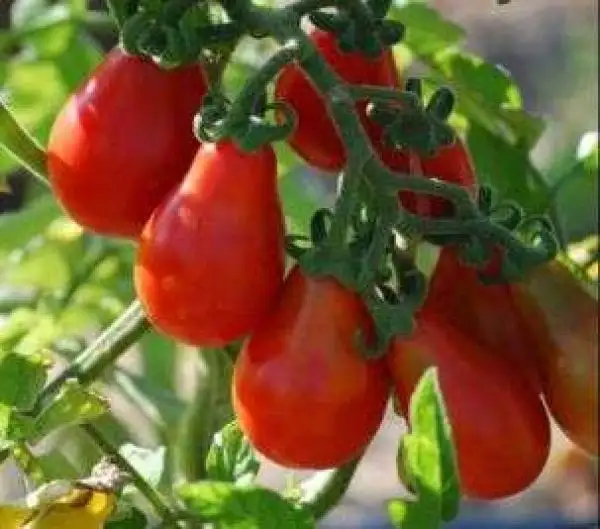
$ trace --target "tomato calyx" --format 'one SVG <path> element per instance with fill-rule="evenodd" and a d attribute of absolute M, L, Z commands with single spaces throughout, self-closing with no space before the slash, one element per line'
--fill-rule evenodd
<path fill-rule="evenodd" d="M 553 225 L 549 218 L 543 215 L 526 216 L 522 208 L 514 201 L 499 201 L 495 190 L 488 186 L 481 186 L 478 190 L 476 203 L 482 219 L 499 228 L 505 236 L 502 241 L 492 237 L 481 237 L 463 233 L 428 236 L 423 237 L 430 243 L 440 246 L 454 246 L 462 261 L 466 264 L 477 269 L 480 280 L 487 285 L 520 281 L 534 268 L 554 259 L 558 252 L 559 246 L 554 231 Z M 509 237 L 510 234 L 517 235 L 516 239 Z"/>
<path fill-rule="evenodd" d="M 356 345 L 365 358 L 378 358 L 384 355 L 391 340 L 397 335 L 409 335 L 414 329 L 413 315 L 424 302 L 426 291 L 426 280 L 395 236 L 391 235 L 396 216 L 395 205 L 386 212 L 379 211 L 379 217 L 367 207 L 358 208 L 341 231 L 344 235 L 336 241 L 335 230 L 336 214 L 327 209 L 319 209 L 310 220 L 310 236 L 292 235 L 287 238 L 287 252 L 298 262 L 303 272 L 312 277 L 334 277 L 345 287 L 360 295 L 374 322 L 375 336 L 367 340 L 365 336 L 356 335 Z"/>
<path fill-rule="evenodd" d="M 346 53 L 359 52 L 370 58 L 376 58 L 388 48 L 398 43 L 404 38 L 405 28 L 403 24 L 397 21 L 385 19 L 391 5 L 388 0 L 366 4 L 352 5 L 334 12 L 318 10 L 310 14 L 310 20 L 318 29 L 334 34 L 342 51 Z"/>
<path fill-rule="evenodd" d="M 281 68 L 293 60 L 299 53 L 297 46 L 293 43 L 283 47 L 271 57 L 256 76 L 247 83 L 235 101 L 230 102 L 220 90 L 218 85 L 213 86 L 205 98 L 201 109 L 194 119 L 194 131 L 199 141 L 217 142 L 230 139 L 243 151 L 252 152 L 263 146 L 286 138 L 292 131 L 296 123 L 295 115 L 287 105 L 280 101 L 267 102 L 266 93 L 266 86 L 277 74 Z"/>
<path fill-rule="evenodd" d="M 440 147 L 452 144 L 455 139 L 455 133 L 447 121 L 454 107 L 454 95 L 448 88 L 442 87 L 433 94 L 427 104 L 423 102 L 421 83 L 419 79 L 411 78 L 406 81 L 404 92 L 406 102 L 393 101 L 388 98 L 381 98 L 373 97 L 367 107 L 367 116 L 383 127 L 383 143 L 384 147 L 415 152 L 420 155 L 428 157 L 434 155 Z"/>
<path fill-rule="evenodd" d="M 243 33 L 241 25 L 237 22 L 211 23 L 211 15 L 207 4 L 188 3 L 172 0 L 157 3 L 147 0 L 131 0 L 126 2 L 108 2 L 111 13 L 119 28 L 121 45 L 128 54 L 149 58 L 162 68 L 169 69 L 196 62 L 205 49 L 231 44 L 237 41 Z"/>

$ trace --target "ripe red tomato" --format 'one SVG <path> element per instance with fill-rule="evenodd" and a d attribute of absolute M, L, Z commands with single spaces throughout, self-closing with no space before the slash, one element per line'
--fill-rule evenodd
<path fill-rule="evenodd" d="M 459 331 L 478 343 L 487 354 L 499 355 L 511 363 L 514 374 L 523 376 L 536 390 L 540 390 L 540 384 L 537 360 L 537 343 L 530 331 L 530 326 L 521 309 L 520 300 L 510 284 L 485 285 L 479 280 L 477 270 L 462 263 L 452 247 L 444 247 L 441 252 L 429 289 L 428 296 L 423 309 L 439 316 Z"/>
<path fill-rule="evenodd" d="M 380 151 L 382 159 L 390 169 L 400 172 L 405 172 L 416 175 L 420 174 L 428 178 L 435 178 L 445 182 L 461 185 L 473 193 L 475 191 L 476 179 L 472 161 L 465 144 L 457 137 L 453 144 L 441 147 L 433 156 L 429 157 L 418 156 L 417 154 L 408 154 L 402 151 L 396 151 L 386 148 Z M 440 197 L 420 194 L 405 191 L 399 194 L 403 206 L 411 212 L 428 217 L 437 217 L 450 216 L 453 211 L 452 203 Z"/>
<path fill-rule="evenodd" d="M 453 327 L 449 322 L 428 312 L 423 312 L 418 316 L 416 332 L 408 338 L 394 340 L 388 359 L 401 409 L 405 414 L 408 408 L 410 396 L 426 366 L 437 365 L 440 384 L 453 434 L 462 489 L 469 496 L 482 499 L 496 499 L 516 494 L 530 485 L 540 474 L 548 457 L 550 445 L 550 432 L 549 421 L 542 403 L 535 391 L 520 377 L 514 377 L 514 367 L 498 356 L 488 354 L 473 340 Z"/>
<path fill-rule="evenodd" d="M 277 191 L 275 154 L 269 145 L 251 154 L 242 153 L 231 141 L 215 144 L 203 144 L 182 183 L 157 209 L 142 232 L 134 273 L 136 289 L 151 321 L 161 331 L 181 341 L 204 346 L 221 346 L 251 332 L 277 302 L 284 276 L 284 226 Z"/>
<path fill-rule="evenodd" d="M 296 266 L 288 276 L 278 305 L 244 345 L 234 369 L 233 396 L 234 408 L 241 427 L 256 448 L 270 459 L 286 467 L 320 469 L 338 466 L 358 455 L 369 443 L 381 423 L 389 393 L 389 383 L 384 360 L 364 360 L 356 346 L 356 333 L 361 330 L 368 339 L 373 336 L 372 322 L 360 298 L 331 278 L 313 278 L 305 276 Z"/>
<path fill-rule="evenodd" d="M 322 97 L 299 66 L 289 64 L 280 73 L 276 82 L 275 95 L 277 99 L 286 102 L 294 109 L 297 119 L 296 130 L 288 137 L 288 142 L 298 155 L 311 165 L 324 171 L 339 172 L 347 162 L 345 148 L 339 136 Z M 320 53 L 336 73 L 349 84 L 395 87 L 399 86 L 398 75 L 391 50 L 387 50 L 374 60 L 358 52 L 344 53 L 339 47 L 333 34 L 318 29 L 311 32 L 310 37 Z M 357 102 L 357 111 L 372 136 L 381 130 L 374 124 L 367 125 L 366 109 L 367 101 Z"/>
<path fill-rule="evenodd" d="M 518 308 L 529 327 L 531 335 L 535 340 L 544 398 L 551 414 L 570 439 L 591 454 L 598 455 L 598 302 L 585 291 L 569 271 L 560 262 L 556 261 L 535 269 L 525 283 L 511 285 L 519 302 Z"/>
<path fill-rule="evenodd" d="M 68 214 L 84 227 L 101 234 L 137 238 L 153 210 L 183 177 L 198 148 L 198 143 L 193 134 L 193 118 L 208 88 L 200 65 L 163 70 L 148 60 L 128 55 L 117 48 L 111 51 L 91 76 L 68 100 L 53 125 L 48 144 L 48 168 L 53 189 Z"/>

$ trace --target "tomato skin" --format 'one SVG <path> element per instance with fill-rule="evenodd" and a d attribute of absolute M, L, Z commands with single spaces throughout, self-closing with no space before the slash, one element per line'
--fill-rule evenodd
<path fill-rule="evenodd" d="M 483 352 L 479 345 L 443 319 L 429 313 L 420 313 L 415 333 L 406 339 L 395 339 L 388 360 L 399 403 L 405 414 L 408 408 L 410 396 L 427 365 L 437 365 L 440 385 L 453 432 L 462 490 L 470 497 L 489 500 L 510 496 L 527 488 L 540 474 L 548 457 L 550 445 L 550 426 L 543 404 L 534 390 L 528 386 L 522 378 L 513 376 L 513 367 L 499 357 Z"/>
<path fill-rule="evenodd" d="M 358 455 L 367 445 L 375 434 L 382 420 L 389 394 L 389 383 L 384 360 L 367 361 L 361 357 L 354 340 L 356 331 L 361 330 L 368 337 L 373 335 L 372 322 L 360 298 L 331 278 L 307 278 L 296 265 L 289 274 L 278 306 L 246 342 L 237 360 L 234 371 L 233 390 L 234 409 L 241 427 L 256 448 L 270 459 L 286 467 L 320 469 L 338 466 Z"/>
<path fill-rule="evenodd" d="M 551 414 L 564 432 L 573 442 L 591 454 L 598 456 L 598 302 L 584 290 L 575 277 L 557 260 L 536 268 L 524 283 L 511 285 L 519 301 L 519 307 L 533 337 L 536 341 L 538 353 L 537 358 L 540 371 L 544 399 Z"/>
<path fill-rule="evenodd" d="M 288 142 L 298 155 L 311 165 L 324 171 L 339 172 L 346 164 L 346 152 L 335 125 L 328 112 L 325 101 L 299 66 L 290 64 L 281 71 L 276 82 L 275 94 L 276 98 L 289 104 L 295 111 L 297 120 L 296 129 L 288 138 Z M 358 52 L 344 53 L 339 47 L 333 34 L 317 29 L 310 32 L 310 38 L 320 53 L 334 71 L 346 82 L 355 85 L 381 86 L 394 88 L 399 86 L 399 79 L 392 52 L 388 49 L 377 58 L 371 59 Z M 357 110 L 362 121 L 371 136 L 381 135 L 381 129 L 374 123 L 368 124 L 366 114 L 367 101 L 358 101 Z"/>
<path fill-rule="evenodd" d="M 474 166 L 467 148 L 460 139 L 456 138 L 455 142 L 450 145 L 441 147 L 432 157 L 423 157 L 416 154 L 396 153 L 389 149 L 385 149 L 379 153 L 383 161 L 392 169 L 399 172 L 405 172 L 413 174 L 420 174 L 428 178 L 436 178 L 442 181 L 459 185 L 464 187 L 472 193 L 475 191 L 476 181 Z M 428 217 L 442 217 L 452 215 L 453 207 L 451 203 L 443 198 L 404 191 L 399 194 L 403 206 L 410 212 Z"/>
<path fill-rule="evenodd" d="M 479 280 L 477 270 L 461 262 L 454 248 L 447 246 L 442 249 L 429 287 L 428 296 L 423 309 L 441 317 L 459 331 L 477 342 L 487 354 L 498 355 L 506 359 L 513 366 L 515 375 L 521 374 L 535 390 L 542 391 L 537 359 L 538 345 L 536 338 L 531 334 L 528 319 L 522 312 L 520 298 L 510 284 L 485 285 Z"/>
<path fill-rule="evenodd" d="M 205 346 L 221 346 L 251 332 L 269 311 L 278 298 L 284 276 L 284 226 L 277 191 L 275 154 L 269 145 L 251 154 L 242 153 L 230 141 L 216 144 L 203 144 L 182 183 L 155 211 L 142 233 L 134 273 L 137 293 L 152 323 L 166 334 L 187 343 Z"/>
<path fill-rule="evenodd" d="M 207 89 L 206 77 L 198 64 L 168 71 L 162 70 L 151 61 L 127 54 L 115 47 L 83 85 L 68 99 L 52 127 L 48 145 L 48 169 L 53 190 L 69 215 L 84 227 L 101 234 L 136 239 L 154 209 L 175 185 L 180 182 L 198 148 L 198 143 L 193 134 L 193 117 L 200 106 Z"/>

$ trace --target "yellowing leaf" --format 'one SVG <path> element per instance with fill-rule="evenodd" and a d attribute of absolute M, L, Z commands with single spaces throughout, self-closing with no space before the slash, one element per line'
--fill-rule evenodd
<path fill-rule="evenodd" d="M 0 527 L 3 529 L 21 529 L 24 525 L 31 517 L 33 514 L 33 510 L 28 508 L 15 506 L 0 506 Z"/>
<path fill-rule="evenodd" d="M 40 512 L 29 524 L 27 529 L 60 529 L 64 528 L 83 529 L 102 529 L 106 520 L 110 515 L 115 507 L 116 499 L 114 493 L 110 492 L 83 488 L 77 488 L 69 495 L 58 500 Z"/>

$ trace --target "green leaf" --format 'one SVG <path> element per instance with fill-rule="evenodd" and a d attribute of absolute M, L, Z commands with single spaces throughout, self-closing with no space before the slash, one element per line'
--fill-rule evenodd
<path fill-rule="evenodd" d="M 532 165 L 527 148 L 512 145 L 502 138 L 493 134 L 489 130 L 472 120 L 467 131 L 467 141 L 476 169 L 479 181 L 491 185 L 496 189 L 503 200 L 514 200 L 527 210 L 531 214 L 540 214 L 546 212 L 549 202 L 549 195 L 546 184 L 541 178 L 540 174 Z"/>
<path fill-rule="evenodd" d="M 229 483 L 207 481 L 184 485 L 178 489 L 178 493 L 182 498 L 190 510 L 202 520 L 214 522 L 218 522 L 220 529 L 313 529 L 315 525 L 314 520 L 306 511 L 291 504 L 273 491 L 257 487 L 237 487 Z"/>
<path fill-rule="evenodd" d="M 0 403 L 21 410 L 28 410 L 32 408 L 36 400 L 38 393 L 45 384 L 49 365 L 47 358 L 40 355 L 25 355 L 13 353 L 3 353 L 0 348 Z"/>
<path fill-rule="evenodd" d="M 420 56 L 430 56 L 445 50 L 460 43 L 465 37 L 465 31 L 455 24 L 445 19 L 434 9 L 424 4 L 411 3 L 402 7 L 396 7 L 391 10 L 392 18 L 401 22 L 408 28 L 406 34 L 404 42 L 413 52 Z"/>
<path fill-rule="evenodd" d="M 158 487 L 163 475 L 165 467 L 166 448 L 162 445 L 155 449 L 149 449 L 140 447 L 130 443 L 121 446 L 119 450 L 120 455 L 124 457 L 144 479 L 149 484 L 154 487 Z"/>
<path fill-rule="evenodd" d="M 215 434 L 212 445 L 208 453 L 206 464 L 207 476 L 209 480 L 222 481 L 228 481 L 243 485 L 250 484 L 257 475 L 260 466 L 253 449 L 236 422 L 232 422 L 224 427 L 221 431 Z"/>
<path fill-rule="evenodd" d="M 18 161 L 39 178 L 45 181 L 47 180 L 46 165 L 46 157 L 43 149 L 32 136 L 21 127 L 12 114 L 0 98 L 0 153 L 3 150 Z M 35 86 L 40 86 L 37 82 Z"/>
<path fill-rule="evenodd" d="M 28 410 L 33 407 L 38 393 L 46 381 L 48 362 L 40 355 L 33 355 L 27 356 L 14 353 L 5 353 L 0 348 L 0 452 L 10 446 L 11 441 L 28 438 L 32 432 L 33 420 L 19 413 L 19 410 Z"/>
<path fill-rule="evenodd" d="M 102 415 L 108 411 L 108 405 L 105 399 L 81 386 L 78 382 L 71 380 L 65 383 L 58 394 L 47 407 L 43 409 L 36 421 L 35 430 L 37 437 L 42 438 L 60 427 L 70 426 L 88 422 Z"/>
<path fill-rule="evenodd" d="M 436 374 L 436 370 L 432 368 L 424 374 L 411 398 L 410 415 L 411 432 L 403 437 L 398 452 L 398 468 L 407 485 L 415 495 L 415 498 L 390 501 L 388 511 L 391 519 L 396 526 L 405 529 L 434 529 L 441 527 L 442 521 L 450 521 L 457 516 L 460 502 L 460 491 L 454 452 L 451 440 L 451 429 L 445 413 L 445 409 Z"/>
<path fill-rule="evenodd" d="M 562 170 L 558 175 L 553 175 L 552 193 L 554 200 L 554 222 L 559 226 L 563 239 L 564 244 L 582 239 L 591 233 L 598 232 L 598 164 L 599 152 L 597 131 L 583 135 L 575 152 L 573 152 L 567 168 Z"/>
<path fill-rule="evenodd" d="M 413 434 L 428 441 L 436 450 L 435 459 L 428 471 L 427 479 L 433 481 L 429 484 L 437 488 L 435 492 L 442 495 L 443 520 L 448 521 L 454 518 L 458 513 L 460 498 L 460 489 L 454 449 L 452 443 L 452 434 L 450 424 L 448 420 L 442 395 L 437 378 L 437 371 L 432 368 L 427 370 L 421 379 L 411 399 L 410 408 L 410 422 Z"/>
<path fill-rule="evenodd" d="M 11 447 L 15 441 L 29 438 L 33 430 L 33 421 L 31 418 L 21 414 L 13 407 L 0 403 L 0 452 Z"/>

